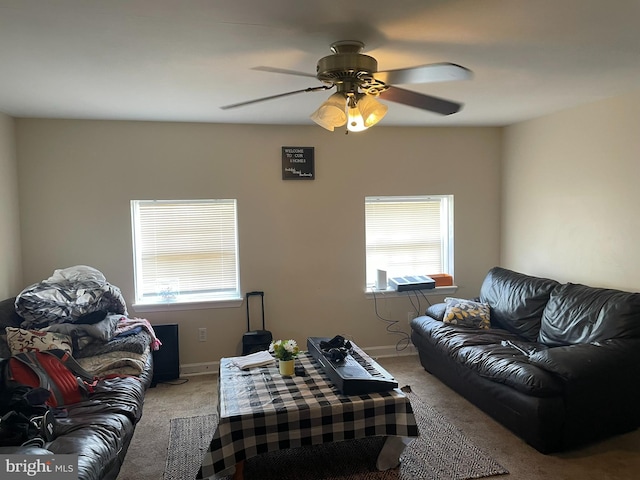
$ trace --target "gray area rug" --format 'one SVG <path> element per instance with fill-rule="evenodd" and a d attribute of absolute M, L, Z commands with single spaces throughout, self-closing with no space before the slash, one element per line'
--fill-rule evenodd
<path fill-rule="evenodd" d="M 376 458 L 384 439 L 376 437 L 267 453 L 245 461 L 244 480 L 464 480 L 504 474 L 509 472 L 471 442 L 441 414 L 418 398 L 414 393 L 408 393 L 419 426 L 420 436 L 407 447 L 402 455 L 400 468 L 380 472 L 375 469 Z M 170 419 L 169 445 L 164 480 L 193 480 L 196 475 L 217 423 L 216 415 Z"/>

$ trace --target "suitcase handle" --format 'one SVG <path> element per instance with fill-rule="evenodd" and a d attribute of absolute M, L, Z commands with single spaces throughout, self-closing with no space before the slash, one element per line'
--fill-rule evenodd
<path fill-rule="evenodd" d="M 264 304 L 264 291 L 253 291 L 251 292 L 246 292 L 246 298 L 247 320 L 247 331 L 250 331 L 250 327 L 249 306 L 249 299 L 251 296 L 255 296 L 259 295 L 261 297 L 262 307 L 262 318 L 263 330 L 265 330 Z"/>

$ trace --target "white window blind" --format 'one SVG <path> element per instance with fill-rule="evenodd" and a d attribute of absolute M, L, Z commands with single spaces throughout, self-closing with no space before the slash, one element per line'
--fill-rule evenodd
<path fill-rule="evenodd" d="M 448 195 L 436 196 L 386 197 L 365 197 L 366 250 L 366 285 L 370 288 L 375 282 L 377 269 L 386 270 L 388 278 L 409 275 L 426 275 L 440 273 L 453 273 L 453 195 Z"/>
<path fill-rule="evenodd" d="M 135 272 L 136 303 L 149 304 L 175 302 L 191 302 L 240 298 L 238 272 L 237 223 L 236 199 L 225 200 L 165 201 L 132 201 L 132 214 Z"/>

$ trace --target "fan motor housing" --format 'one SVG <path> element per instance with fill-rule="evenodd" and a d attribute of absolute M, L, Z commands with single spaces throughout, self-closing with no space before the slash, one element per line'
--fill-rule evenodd
<path fill-rule="evenodd" d="M 327 56 L 320 59 L 317 64 L 317 78 L 321 81 L 331 83 L 337 83 L 345 80 L 360 79 L 364 77 L 372 77 L 377 71 L 377 61 L 372 57 L 358 53 L 340 53 Z"/>

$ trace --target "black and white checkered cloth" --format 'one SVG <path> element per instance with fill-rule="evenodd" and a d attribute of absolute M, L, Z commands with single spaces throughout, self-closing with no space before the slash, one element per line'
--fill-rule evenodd
<path fill-rule="evenodd" d="M 295 361 L 306 369 L 307 376 L 282 377 L 275 364 L 241 371 L 230 358 L 222 358 L 220 365 L 218 414 L 219 422 L 208 450 L 205 454 L 197 479 L 207 479 L 243 460 L 271 451 L 374 436 L 418 437 L 419 432 L 409 399 L 398 388 L 389 392 L 350 396 L 341 394 L 311 355 L 304 353 Z M 361 350 L 362 357 L 369 358 Z"/>

